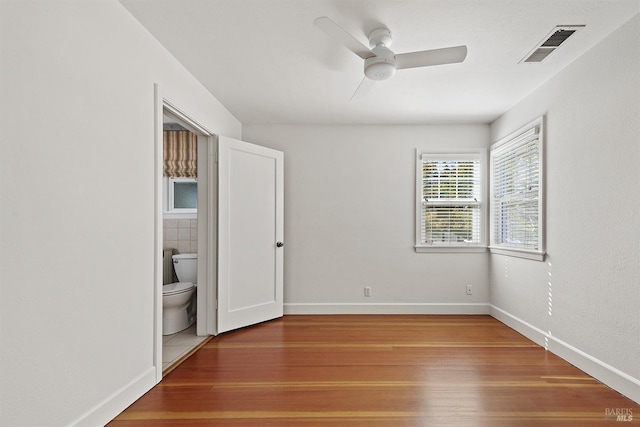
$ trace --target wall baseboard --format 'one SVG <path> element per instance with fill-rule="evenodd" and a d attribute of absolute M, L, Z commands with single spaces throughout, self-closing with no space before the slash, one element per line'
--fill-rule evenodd
<path fill-rule="evenodd" d="M 70 424 L 70 427 L 91 426 L 105 425 L 149 390 L 156 385 L 156 367 L 151 367 L 127 384 L 106 398 Z"/>
<path fill-rule="evenodd" d="M 490 311 L 491 316 L 525 336 L 601 382 L 636 402 L 640 404 L 640 379 L 635 378 L 567 343 L 523 320 L 491 304 Z"/>
<path fill-rule="evenodd" d="M 489 314 L 490 311 L 488 303 L 284 303 L 284 314 Z"/>
<path fill-rule="evenodd" d="M 547 347 L 546 339 L 548 338 L 548 334 L 542 330 L 527 322 L 493 305 L 490 305 L 490 315 L 501 322 L 518 332 L 542 347 Z"/>

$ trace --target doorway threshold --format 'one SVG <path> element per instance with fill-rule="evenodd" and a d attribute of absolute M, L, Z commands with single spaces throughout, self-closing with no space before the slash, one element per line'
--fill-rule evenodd
<path fill-rule="evenodd" d="M 196 336 L 196 326 L 195 324 L 184 330 L 171 335 L 163 336 L 163 376 L 168 374 L 190 356 L 207 343 L 213 336 Z"/>

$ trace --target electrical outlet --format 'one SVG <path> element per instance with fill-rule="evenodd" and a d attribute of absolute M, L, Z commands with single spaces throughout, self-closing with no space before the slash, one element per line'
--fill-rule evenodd
<path fill-rule="evenodd" d="M 366 286 L 368 287 L 364 287 L 364 296 L 367 297 L 371 297 L 371 287 Z"/>
<path fill-rule="evenodd" d="M 466 295 L 472 295 L 472 285 L 467 285 L 466 288 Z"/>

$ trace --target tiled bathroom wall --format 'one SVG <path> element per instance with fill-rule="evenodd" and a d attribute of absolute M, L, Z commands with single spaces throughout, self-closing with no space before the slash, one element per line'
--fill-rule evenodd
<path fill-rule="evenodd" d="M 197 219 L 164 219 L 164 249 L 173 248 L 175 249 L 177 253 L 197 253 L 198 248 L 197 233 Z"/>

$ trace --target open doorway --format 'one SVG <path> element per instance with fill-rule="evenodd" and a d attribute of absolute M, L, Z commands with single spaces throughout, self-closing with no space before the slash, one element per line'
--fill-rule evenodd
<path fill-rule="evenodd" d="M 200 346 L 208 337 L 197 335 L 197 295 L 198 233 L 198 159 L 197 134 L 185 127 L 178 118 L 163 111 L 163 175 L 162 179 L 163 195 L 163 284 L 162 331 L 163 338 L 162 353 L 162 368 L 164 376 Z"/>
<path fill-rule="evenodd" d="M 216 316 L 215 261 L 215 234 L 216 168 L 214 159 L 216 136 L 199 125 L 156 93 L 156 145 L 155 153 L 156 172 L 155 257 L 156 263 L 155 302 L 154 362 L 157 382 L 169 371 L 197 349 L 216 331 Z M 188 173 L 167 173 L 165 165 L 165 139 L 169 136 L 176 140 L 178 133 L 184 141 L 191 141 L 193 171 Z M 171 315 L 178 313 L 179 319 L 171 318 L 168 323 L 165 315 L 166 301 L 175 302 L 179 293 L 183 296 L 191 291 L 192 297 L 180 302 L 179 310 L 172 310 Z M 192 262 L 196 275 L 181 281 L 176 272 L 181 261 L 180 271 Z"/>

